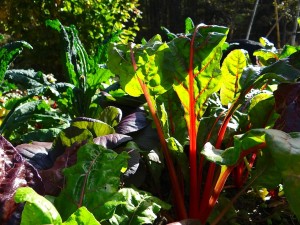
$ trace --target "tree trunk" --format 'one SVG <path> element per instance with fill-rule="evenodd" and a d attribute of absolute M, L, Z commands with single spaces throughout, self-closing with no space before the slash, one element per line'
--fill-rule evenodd
<path fill-rule="evenodd" d="M 298 0 L 298 4 L 296 10 L 296 16 L 294 21 L 294 25 L 291 38 L 291 45 L 295 45 L 296 36 L 297 32 L 298 24 L 298 19 L 300 12 L 300 0 Z"/>

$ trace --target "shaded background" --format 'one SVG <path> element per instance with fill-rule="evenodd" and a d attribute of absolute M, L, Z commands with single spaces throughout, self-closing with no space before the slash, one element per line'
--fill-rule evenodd
<path fill-rule="evenodd" d="M 123 34 L 121 38 L 123 42 L 133 41 L 139 43 L 143 37 L 147 40 L 157 34 L 161 34 L 165 38 L 161 29 L 162 26 L 174 33 L 184 33 L 184 22 L 187 17 L 191 17 L 195 24 L 202 23 L 216 25 L 223 25 L 229 27 L 228 41 L 246 38 L 256 0 L 238 0 L 234 1 L 222 0 L 92 0 L 49 0 L 45 1 L 37 0 L 0 0 L 0 32 L 3 36 L 0 45 L 10 41 L 25 40 L 33 46 L 33 50 L 26 50 L 14 63 L 14 68 L 31 68 L 47 73 L 53 73 L 58 79 L 63 80 L 61 63 L 59 56 L 61 49 L 58 33 L 45 25 L 46 19 L 59 19 L 63 25 L 68 26 L 74 24 L 78 30 L 80 38 L 88 53 L 95 54 L 97 47 L 103 43 L 110 35 L 118 30 L 123 29 Z M 266 37 L 279 48 L 286 44 L 290 43 L 297 16 L 297 6 L 300 0 L 260 0 L 258 5 L 249 39 L 256 41 L 261 37 Z M 299 44 L 299 37 L 296 37 L 296 44 Z M 276 26 L 276 15 L 278 19 L 278 26 Z"/>

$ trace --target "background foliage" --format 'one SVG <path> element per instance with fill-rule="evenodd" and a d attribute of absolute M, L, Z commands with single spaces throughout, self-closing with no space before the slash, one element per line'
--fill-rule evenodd
<path fill-rule="evenodd" d="M 59 47 L 59 37 L 56 32 L 46 27 L 45 22 L 48 19 L 59 19 L 64 25 L 68 26 L 74 24 L 79 31 L 80 38 L 89 53 L 93 52 L 99 44 L 112 34 L 122 29 L 121 40 L 126 43 L 129 40 L 133 40 L 138 30 L 138 20 L 140 17 L 140 12 L 137 8 L 139 5 L 137 0 L 92 0 L 68 0 L 64 1 L 58 0 L 49 0 L 45 1 L 35 0 L 26 0 L 22 1 L 14 0 L 2 0 L 0 3 L 0 33 L 10 35 L 5 38 L 12 40 L 24 40 L 33 45 L 34 53 L 30 52 L 20 61 L 16 62 L 21 68 L 30 67 L 47 73 L 61 71 L 56 68 L 61 68 L 57 59 L 57 54 Z"/>
<path fill-rule="evenodd" d="M 230 28 L 230 32 L 228 35 L 228 40 L 239 39 L 245 39 L 256 0 L 231 1 L 215 0 L 199 0 L 195 1 L 191 0 L 172 0 L 171 3 L 167 0 L 144 0 L 141 4 L 140 8 L 143 13 L 143 18 L 140 23 L 141 31 L 138 33 L 148 38 L 152 37 L 150 33 L 154 34 L 161 33 L 160 27 L 162 26 L 166 27 L 171 31 L 175 33 L 180 33 L 184 27 L 184 19 L 190 17 L 195 23 L 216 24 L 226 26 Z M 271 31 L 269 38 L 272 42 L 276 43 L 276 29 L 271 29 L 275 23 L 275 9 L 273 0 L 260 0 L 258 6 L 250 37 L 251 40 L 258 41 L 259 37 L 264 37 Z M 297 0 L 277 0 L 279 17 L 281 17 L 280 22 L 280 29 L 282 45 L 289 41 L 293 25 L 293 19 L 295 18 L 296 12 Z"/>

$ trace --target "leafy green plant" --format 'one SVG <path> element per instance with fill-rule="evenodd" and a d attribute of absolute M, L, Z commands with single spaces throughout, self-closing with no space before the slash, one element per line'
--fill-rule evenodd
<path fill-rule="evenodd" d="M 241 160 L 249 154 L 255 153 L 267 147 L 273 150 L 267 143 L 261 143 L 256 146 L 244 146 L 241 142 L 233 143 L 232 135 L 245 132 L 250 128 L 243 127 L 243 123 L 234 126 L 234 119 L 242 119 L 238 110 L 243 109 L 243 103 L 247 98 L 247 94 L 252 90 L 256 90 L 260 93 L 272 84 L 277 84 L 284 81 L 295 81 L 300 75 L 297 65 L 291 62 L 293 57 L 298 57 L 294 54 L 288 59 L 282 59 L 269 64 L 265 67 L 254 67 L 247 62 L 247 54 L 241 50 L 234 51 L 220 68 L 220 61 L 223 47 L 228 29 L 224 27 L 201 24 L 194 26 L 191 20 L 187 18 L 185 34 L 173 35 L 171 41 L 167 43 L 163 42 L 159 36 L 155 36 L 151 40 L 140 45 L 133 45 L 112 44 L 109 53 L 108 67 L 115 73 L 120 75 L 120 84 L 127 93 L 133 96 L 144 95 L 159 136 L 168 170 L 172 189 L 175 199 L 173 203 L 176 207 L 177 216 L 179 219 L 198 218 L 203 225 L 207 221 L 222 191 L 228 176 Z M 218 167 L 215 161 L 208 157 L 208 154 L 201 152 L 202 147 L 206 148 L 205 142 L 213 142 L 214 149 L 220 149 L 225 146 L 231 146 L 238 160 L 226 169 Z M 175 163 L 184 157 L 183 146 L 188 145 L 189 165 L 178 164 L 182 167 L 174 169 Z M 181 175 L 185 175 L 184 179 L 190 190 L 182 190 Z M 186 133 L 187 137 L 179 142 L 174 138 Z M 184 197 L 187 193 L 189 197 L 189 204 L 186 208 Z M 245 151 L 240 152 L 238 146 L 242 146 Z M 225 139 L 226 132 L 232 138 Z M 208 121 L 212 122 L 210 127 L 206 126 Z M 190 170 L 188 177 L 184 171 Z M 214 162 L 208 164 L 207 159 Z M 185 125 L 181 121 L 185 119 Z M 220 92 L 219 96 L 214 93 Z M 170 153 L 176 151 L 175 155 Z M 252 121 L 256 119 L 252 116 Z"/>
<path fill-rule="evenodd" d="M 21 187 L 15 192 L 14 198 L 17 203 L 21 203 L 26 202 L 24 209 L 22 213 L 22 218 L 21 223 L 22 225 L 31 224 L 50 224 L 57 225 L 64 224 L 62 225 L 74 224 L 78 224 L 95 225 L 100 224 L 95 218 L 85 207 L 81 207 L 78 209 L 63 223 L 61 218 L 58 212 L 51 202 L 42 196 L 36 193 L 32 188 L 28 187 Z"/>
<path fill-rule="evenodd" d="M 104 64 L 100 65 L 99 62 L 106 63 L 106 45 L 99 46 L 96 57 L 89 57 L 78 37 L 78 33 L 74 26 L 68 27 L 63 26 L 57 19 L 53 21 L 47 21 L 47 24 L 60 33 L 63 46 L 62 53 L 62 60 L 64 64 L 67 82 L 56 82 L 54 75 L 48 74 L 48 75 L 32 70 L 23 70 L 19 69 L 5 70 L 5 79 L 10 82 L 18 86 L 20 90 L 24 91 L 24 95 L 20 99 L 10 100 L 4 105 L 5 109 L 10 111 L 2 121 L 0 129 L 3 135 L 12 139 L 27 142 L 38 139 L 41 141 L 52 141 L 62 129 L 68 127 L 71 119 L 82 116 L 98 119 L 102 110 L 101 104 L 107 100 L 103 93 L 115 100 L 113 96 L 106 92 L 107 88 L 111 88 L 107 92 L 118 90 L 118 85 L 113 86 L 116 82 L 112 73 L 106 68 Z M 29 127 L 21 126 L 24 122 L 28 122 Z M 114 41 L 118 34 L 109 40 Z M 122 97 L 122 92 L 118 92 L 117 95 Z M 14 53 L 11 49 L 10 54 Z M 5 64 L 2 68 L 6 68 Z"/>

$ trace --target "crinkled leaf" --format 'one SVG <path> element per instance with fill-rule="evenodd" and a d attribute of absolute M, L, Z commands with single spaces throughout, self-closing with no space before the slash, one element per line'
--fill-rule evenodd
<path fill-rule="evenodd" d="M 28 69 L 29 70 L 18 69 L 14 69 L 12 70 L 8 70 L 5 75 L 5 77 L 7 80 L 16 84 L 22 89 L 27 89 L 27 92 L 30 96 L 46 94 L 49 95 L 53 95 L 57 97 L 59 97 L 61 93 L 67 90 L 67 88 L 74 88 L 74 85 L 73 85 L 69 83 L 55 83 L 56 79 L 54 78 L 52 74 L 48 74 L 48 75 Z"/>
<path fill-rule="evenodd" d="M 22 213 L 21 225 L 42 224 L 47 224 L 60 225 L 62 224 L 62 220 L 59 214 L 56 209 L 52 204 L 52 203 L 42 196 L 36 193 L 32 188 L 28 187 L 20 187 L 22 188 L 18 188 L 15 194 L 14 198 L 17 203 L 26 202 L 24 209 Z"/>
<path fill-rule="evenodd" d="M 258 58 L 260 65 L 265 66 L 266 66 L 270 65 L 278 60 L 278 53 L 273 51 L 271 51 L 267 49 L 261 49 L 257 50 L 252 54 Z"/>
<path fill-rule="evenodd" d="M 23 48 L 27 48 L 32 49 L 32 46 L 28 43 L 24 41 L 17 41 L 13 42 L 6 44 L 0 48 L 0 81 L 2 82 L 3 79 L 6 71 L 13 60 L 22 52 Z"/>
<path fill-rule="evenodd" d="M 107 65 L 110 70 L 115 74 L 121 75 L 122 79 L 121 78 L 120 83 L 124 91 L 128 92 L 128 91 L 125 87 L 126 85 L 130 86 L 129 94 L 135 97 L 139 96 L 143 93 L 139 84 L 134 76 L 135 72 L 132 65 L 130 54 L 128 47 L 128 45 L 121 45 L 111 44 L 108 49 L 108 60 Z"/>
<path fill-rule="evenodd" d="M 116 210 L 112 218 L 109 220 L 111 224 L 116 225 L 132 225 L 149 224 L 153 224 L 154 220 L 156 219 L 157 215 L 161 208 L 166 209 L 170 209 L 170 205 L 167 204 L 155 197 L 146 192 L 139 191 L 139 192 L 133 189 L 129 188 L 122 188 L 119 192 L 119 201 L 125 202 L 125 204 L 121 204 L 117 206 Z"/>
<path fill-rule="evenodd" d="M 26 124 L 31 117 L 37 112 L 38 112 L 38 106 L 43 102 L 39 100 L 40 101 L 31 101 L 18 105 L 15 106 L 15 108 L 11 110 L 4 120 L 0 127 L 0 132 L 4 133 L 4 134 L 8 135 L 15 129 L 22 125 Z"/>
<path fill-rule="evenodd" d="M 100 209 L 103 205 L 106 202 L 118 191 L 120 183 L 120 176 L 122 171 L 124 172 L 126 168 L 128 155 L 124 152 L 118 154 L 111 150 L 106 149 L 99 145 L 93 144 L 86 144 L 80 148 L 77 154 L 77 160 L 76 164 L 68 168 L 64 169 L 63 173 L 66 179 L 66 183 L 59 196 L 55 200 L 55 205 L 61 214 L 62 218 L 65 219 L 69 217 L 78 207 L 85 206 L 89 211 L 93 213 L 99 221 L 103 216 Z"/>
<path fill-rule="evenodd" d="M 110 134 L 94 138 L 94 143 L 102 146 L 109 149 L 113 149 L 124 143 L 129 141 L 132 140 L 132 137 L 125 135 L 116 133 L 114 134 Z"/>
<path fill-rule="evenodd" d="M 107 82 L 110 78 L 114 76 L 114 75 L 110 70 L 103 68 L 102 68 L 95 71 L 97 73 L 88 76 L 87 82 L 90 88 L 94 89 L 99 88 L 102 83 Z M 98 68 L 98 65 L 97 66 Z"/>
<path fill-rule="evenodd" d="M 87 78 L 87 73 L 89 69 L 89 62 L 88 64 L 89 59 L 87 54 L 81 42 L 78 37 L 78 32 L 74 26 L 67 27 L 62 25 L 59 20 L 47 20 L 46 25 L 58 31 L 60 35 L 62 41 L 63 49 L 64 53 L 62 54 L 65 67 L 65 72 L 67 76 L 69 82 L 78 88 L 82 89 L 82 90 L 86 88 Z"/>
<path fill-rule="evenodd" d="M 11 144 L 4 137 L 0 136 L 0 191 L 0 221 L 4 223 L 8 221 L 14 212 L 17 208 L 17 205 L 14 201 L 13 197 L 18 187 L 28 186 L 34 188 L 38 193 L 43 194 L 44 192 L 44 186 L 42 182 L 41 178 L 35 168 L 25 160 Z"/>
<path fill-rule="evenodd" d="M 175 138 L 177 140 L 184 146 L 187 141 L 187 135 L 188 137 L 186 126 L 186 121 L 182 119 L 184 115 L 184 111 L 182 109 L 182 105 L 176 93 L 173 89 L 170 89 L 170 90 L 156 98 L 157 112 L 157 114 L 160 120 L 161 126 L 163 130 L 164 134 L 164 137 L 167 138 L 171 136 Z"/>
<path fill-rule="evenodd" d="M 135 112 L 128 115 L 122 119 L 116 128 L 117 133 L 124 134 L 135 132 L 142 129 L 148 125 L 148 121 L 147 121 L 145 112 L 137 111 L 139 112 Z"/>
<path fill-rule="evenodd" d="M 89 210 L 85 207 L 83 206 L 81 207 L 69 217 L 67 221 L 66 221 L 61 225 L 100 225 L 100 224 L 96 219 L 92 213 L 88 211 Z"/>
<path fill-rule="evenodd" d="M 5 78 L 11 82 L 12 82 L 21 86 L 25 89 L 29 89 L 34 87 L 36 88 L 43 85 L 48 85 L 51 83 L 47 80 L 47 76 L 44 74 L 40 72 L 36 72 L 33 70 L 32 69 L 28 70 L 19 69 L 15 69 L 13 70 L 8 70 L 5 75 Z"/>

